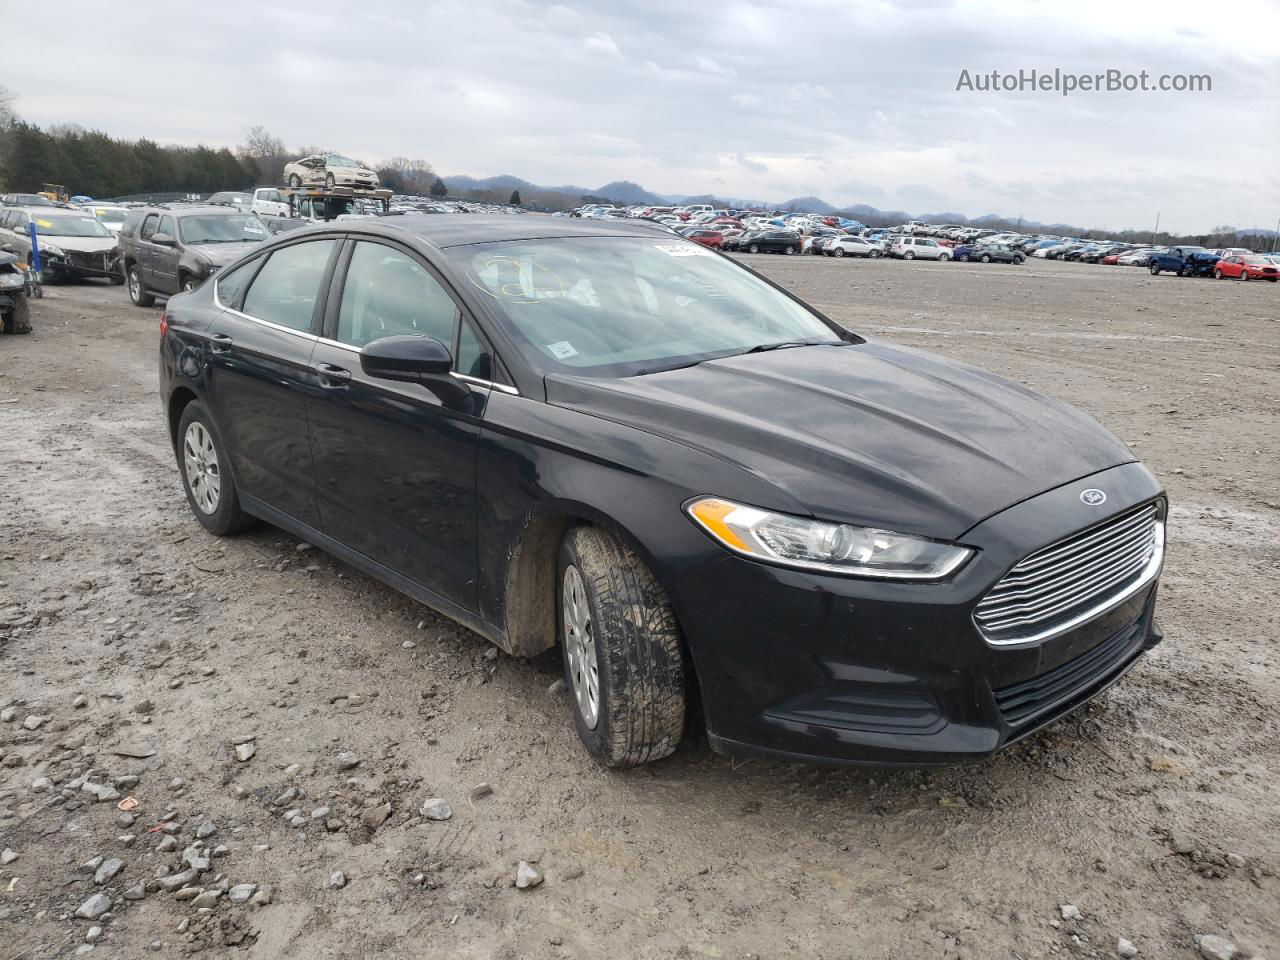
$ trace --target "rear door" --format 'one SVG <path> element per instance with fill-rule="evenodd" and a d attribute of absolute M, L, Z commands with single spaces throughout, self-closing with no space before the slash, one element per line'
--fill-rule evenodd
<path fill-rule="evenodd" d="M 178 292 L 178 265 L 181 254 L 179 243 L 178 228 L 174 217 L 166 214 L 161 216 L 156 229 L 153 235 L 166 235 L 173 241 L 168 245 L 148 244 L 151 248 L 150 261 L 151 280 L 149 284 L 156 291 L 167 294 Z"/>
<path fill-rule="evenodd" d="M 490 352 L 439 275 L 415 253 L 391 242 L 362 238 L 349 244 L 346 267 L 335 280 L 324 333 L 312 357 L 313 373 L 322 387 L 311 394 L 308 411 L 315 461 L 318 505 L 323 532 L 467 611 L 477 611 L 476 445 L 490 386 Z M 446 400 L 421 385 L 372 378 L 361 370 L 359 351 L 366 343 L 391 335 L 435 337 L 451 349 L 460 381 L 470 383 L 470 394 Z"/>
<path fill-rule="evenodd" d="M 306 392 L 316 385 L 310 366 L 322 310 L 322 299 L 342 240 L 336 236 L 291 242 L 218 277 L 216 291 L 221 309 L 210 329 L 209 400 L 228 449 L 239 491 L 246 500 L 252 499 L 314 528 L 318 526 L 314 489 L 314 473 L 306 414 Z"/>
<path fill-rule="evenodd" d="M 143 287 L 154 288 L 153 269 L 157 246 L 151 242 L 151 237 L 155 235 L 159 230 L 161 215 L 157 213 L 150 213 L 145 216 L 138 230 L 135 253 L 135 261 Z"/>

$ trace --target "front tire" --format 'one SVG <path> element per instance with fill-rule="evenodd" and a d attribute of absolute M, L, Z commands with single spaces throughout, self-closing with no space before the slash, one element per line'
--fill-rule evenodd
<path fill-rule="evenodd" d="M 788 256 L 795 254 L 797 252 L 797 248 L 791 245 L 789 245 L 784 248 L 784 254 Z"/>
<path fill-rule="evenodd" d="M 988 254 L 983 254 L 979 260 L 983 263 L 991 263 L 991 256 Z"/>
<path fill-rule="evenodd" d="M 325 186 L 327 190 L 331 191 L 335 188 L 336 182 L 334 175 L 330 173 L 325 176 Z"/>
<path fill-rule="evenodd" d="M 252 525 L 253 519 L 242 511 L 234 481 L 229 468 L 227 450 L 213 421 L 200 401 L 192 400 L 184 409 L 178 425 L 176 452 L 183 484 L 190 507 L 197 520 L 212 533 L 222 536 L 238 532 Z"/>
<path fill-rule="evenodd" d="M 748 252 L 755 254 L 759 253 L 760 248 L 758 244 L 753 243 L 748 246 Z"/>
<path fill-rule="evenodd" d="M 288 186 L 293 189 L 300 189 L 302 185 L 301 177 L 296 173 L 290 175 L 288 179 Z"/>
<path fill-rule="evenodd" d="M 1223 279 L 1223 274 L 1221 270 L 1215 269 L 1213 276 L 1215 280 L 1219 280 Z"/>
<path fill-rule="evenodd" d="M 638 556 L 611 536 L 595 528 L 584 526 L 571 530 L 561 546 L 558 569 L 559 635 L 577 731 L 586 749 L 607 767 L 629 767 L 663 758 L 676 750 L 685 726 L 685 674 L 680 632 L 667 595 Z"/>
<path fill-rule="evenodd" d="M 136 265 L 129 268 L 127 276 L 129 294 L 132 301 L 136 306 L 147 308 L 153 306 L 155 302 L 154 296 L 147 292 L 142 283 L 140 273 Z"/>
<path fill-rule="evenodd" d="M 911 260 L 915 259 L 915 255 L 913 251 L 908 251 L 903 254 L 903 259 Z"/>
<path fill-rule="evenodd" d="M 833 257 L 841 258 L 845 256 L 845 250 L 841 247 L 836 247 L 834 250 L 830 251 L 830 255 L 835 256 Z"/>
<path fill-rule="evenodd" d="M 1160 266 L 1153 264 L 1149 266 L 1149 271 L 1152 276 L 1158 276 L 1160 272 Z"/>

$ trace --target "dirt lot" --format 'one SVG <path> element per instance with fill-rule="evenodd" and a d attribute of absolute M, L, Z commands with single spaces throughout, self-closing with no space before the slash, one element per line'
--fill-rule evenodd
<path fill-rule="evenodd" d="M 17 854 L 0 865 L 0 960 L 72 956 L 98 926 L 95 957 L 177 956 L 193 951 L 248 958 L 951 958 L 1113 957 L 1123 936 L 1145 957 L 1195 957 L 1197 934 L 1225 935 L 1246 955 L 1280 957 L 1280 699 L 1276 598 L 1280 588 L 1280 288 L 1149 275 L 1140 270 L 1051 263 L 1015 267 L 761 257 L 754 264 L 854 328 L 983 365 L 1087 409 L 1129 443 L 1167 483 L 1173 508 L 1160 614 L 1167 642 L 1085 711 L 982 765 L 931 772 L 841 771 L 753 762 L 735 767 L 696 738 L 669 761 L 627 774 L 598 770 L 575 742 L 555 654 L 529 661 L 487 656 L 488 643 L 270 527 L 227 541 L 208 536 L 187 514 L 155 391 L 158 311 L 133 308 L 121 287 L 55 286 L 33 310 L 34 335 L 0 339 L 0 707 L 15 707 L 0 727 L 0 846 Z M 181 870 L 188 859 L 213 856 L 199 887 L 257 884 L 259 904 L 178 900 L 154 879 Z M 518 860 L 533 862 L 546 881 L 532 890 L 513 887 Z M 111 898 L 109 914 L 89 922 L 72 914 L 98 892 Z M 433 823 L 418 816 L 426 797 L 447 799 L 453 819 Z M 116 807 L 126 795 L 139 801 L 130 824 Z M 107 858 L 95 886 L 91 857 Z M 360 762 L 340 770 L 342 750 Z"/>

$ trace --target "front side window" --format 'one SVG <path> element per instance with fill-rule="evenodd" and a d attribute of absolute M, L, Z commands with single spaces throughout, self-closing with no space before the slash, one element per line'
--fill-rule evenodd
<path fill-rule="evenodd" d="M 563 238 L 475 244 L 446 249 L 468 281 L 485 296 L 531 365 L 546 371 L 605 377 L 624 377 L 741 353 L 756 346 L 793 341 L 839 343 L 846 339 L 808 309 L 740 267 L 691 240 L 650 238 Z"/>
<path fill-rule="evenodd" d="M 173 219 L 168 216 L 164 216 L 160 220 L 156 234 L 164 234 L 176 239 Z"/>
<path fill-rule="evenodd" d="M 275 250 L 258 273 L 245 296 L 242 311 L 250 316 L 301 331 L 309 331 L 323 276 L 336 240 L 326 239 L 295 244 Z"/>
<path fill-rule="evenodd" d="M 355 244 L 344 284 L 338 322 L 337 338 L 340 342 L 359 347 L 379 338 L 396 335 L 428 336 L 439 340 L 447 346 L 452 345 L 458 310 L 452 298 L 424 266 L 403 252 L 382 244 L 360 241 Z"/>
<path fill-rule="evenodd" d="M 157 231 L 159 223 L 159 215 L 155 214 L 149 214 L 145 219 L 142 226 L 140 236 L 141 240 L 149 240 Z"/>

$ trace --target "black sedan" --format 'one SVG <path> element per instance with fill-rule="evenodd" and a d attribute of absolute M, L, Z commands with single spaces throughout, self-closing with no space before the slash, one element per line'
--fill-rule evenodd
<path fill-rule="evenodd" d="M 215 534 L 233 534 L 259 518 L 300 536 L 523 657 L 560 645 L 577 732 L 589 751 L 608 766 L 629 766 L 672 754 L 697 715 L 717 751 L 839 763 L 932 764 L 984 757 L 1084 703 L 1122 675 L 1161 637 L 1153 619 L 1167 510 L 1161 486 L 1122 443 L 1080 411 L 973 367 L 854 334 L 743 265 L 702 246 L 641 225 L 536 218 L 409 216 L 311 227 L 275 237 L 194 291 L 168 300 L 159 347 L 162 401 L 188 500 L 196 519 Z"/>
<path fill-rule="evenodd" d="M 1021 251 L 1009 245 L 1003 244 L 975 244 L 955 247 L 955 260 L 960 262 L 975 261 L 986 263 L 995 262 L 1018 264 L 1024 263 L 1025 256 Z"/>

